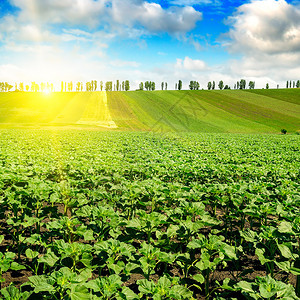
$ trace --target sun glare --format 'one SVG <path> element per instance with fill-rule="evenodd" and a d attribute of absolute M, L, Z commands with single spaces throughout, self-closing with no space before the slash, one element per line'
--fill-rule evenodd
<path fill-rule="evenodd" d="M 51 94 L 51 90 L 49 89 L 45 89 L 44 92 L 45 95 L 50 95 Z"/>

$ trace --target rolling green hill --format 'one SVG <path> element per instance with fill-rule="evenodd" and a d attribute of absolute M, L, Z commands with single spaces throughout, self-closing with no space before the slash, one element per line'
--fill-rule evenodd
<path fill-rule="evenodd" d="M 50 94 L 17 92 L 5 93 L 0 93 L 0 127 L 49 126 L 64 126 L 98 128 L 102 128 L 106 130 L 142 130 L 146 131 L 207 132 L 258 133 L 279 133 L 283 127 L 291 133 L 300 130 L 300 89 L 277 89 L 275 90 L 220 90 L 209 91 L 205 90 L 197 91 L 155 91 L 151 92 L 145 91 L 119 92 L 89 92 L 55 93 Z"/>

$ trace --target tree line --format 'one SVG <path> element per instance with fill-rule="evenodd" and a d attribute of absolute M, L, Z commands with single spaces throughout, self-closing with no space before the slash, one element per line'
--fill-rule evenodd
<path fill-rule="evenodd" d="M 103 82 L 103 81 L 92 80 L 84 83 L 83 82 L 63 81 L 61 83 L 61 92 L 72 92 L 74 91 L 79 92 L 86 91 L 90 92 L 97 91 L 130 91 L 130 80 L 119 81 L 121 80 Z M 7 82 L 0 82 L 0 92 L 11 92 L 14 87 L 14 91 L 27 92 L 54 92 L 54 87 L 53 83 L 43 82 L 39 84 L 35 82 L 31 82 L 31 84 L 25 84 L 22 82 L 13 85 Z M 248 82 L 244 79 L 240 79 L 234 84 L 233 89 L 255 89 L 255 81 L 250 81 Z M 223 79 L 218 82 L 212 81 L 207 82 L 207 90 L 213 90 L 217 89 L 223 90 L 232 88 L 227 84 L 224 84 Z M 154 91 L 156 89 L 156 85 L 154 81 L 146 81 L 144 82 L 140 82 L 138 90 Z M 300 88 L 300 80 L 295 81 L 287 80 L 286 84 L 286 88 Z M 199 81 L 191 80 L 188 86 L 190 90 L 199 90 L 200 86 Z M 178 80 L 175 84 L 174 90 L 182 90 L 183 85 L 182 80 Z M 168 90 L 168 82 L 161 82 L 160 86 L 161 90 Z M 265 89 L 269 89 L 269 83 L 266 83 Z M 276 88 L 280 88 L 278 84 Z"/>

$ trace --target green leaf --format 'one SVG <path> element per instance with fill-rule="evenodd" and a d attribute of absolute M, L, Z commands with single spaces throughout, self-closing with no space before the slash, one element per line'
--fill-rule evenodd
<path fill-rule="evenodd" d="M 155 289 L 155 284 L 151 281 L 149 281 L 145 279 L 140 279 L 142 280 L 137 280 L 138 288 L 140 292 L 146 294 L 146 295 L 151 294 L 152 294 L 152 293 Z"/>
<path fill-rule="evenodd" d="M 274 279 L 268 276 L 267 276 L 264 281 L 259 284 L 259 290 L 262 297 L 266 298 L 270 298 L 276 294 L 278 290 L 276 287 L 276 283 Z"/>
<path fill-rule="evenodd" d="M 32 251 L 32 250 L 28 248 L 25 252 L 26 257 L 30 259 L 32 259 L 38 256 L 39 254 L 40 253 L 36 251 Z"/>
<path fill-rule="evenodd" d="M 279 262 L 275 261 L 275 264 L 282 270 L 286 272 L 290 272 L 291 265 L 292 264 L 288 261 Z"/>
<path fill-rule="evenodd" d="M 72 287 L 69 294 L 71 299 L 72 300 L 86 300 L 90 299 L 90 296 L 89 291 L 87 287 L 83 285 L 74 285 L 76 286 L 72 286 Z"/>
<path fill-rule="evenodd" d="M 176 285 L 171 287 L 169 294 L 172 300 L 173 299 L 192 299 L 193 293 L 187 288 L 181 285 Z"/>
<path fill-rule="evenodd" d="M 91 267 L 91 263 L 93 259 L 93 258 L 92 254 L 87 252 L 84 252 L 82 255 L 82 259 L 80 261 L 85 265 L 83 266 L 90 267 Z"/>
<path fill-rule="evenodd" d="M 94 240 L 93 231 L 91 230 L 86 230 L 83 236 L 86 241 L 89 241 Z"/>
<path fill-rule="evenodd" d="M 197 274 L 192 277 L 192 278 L 199 283 L 202 284 L 205 282 L 205 279 L 203 275 L 201 274 Z"/>
<path fill-rule="evenodd" d="M 118 297 L 116 298 L 119 300 L 119 299 L 130 300 L 138 300 L 139 298 L 131 289 L 127 287 L 123 287 L 122 290 L 122 292 L 120 292 Z"/>
<path fill-rule="evenodd" d="M 32 276 L 28 278 L 34 288 L 34 293 L 45 292 L 50 292 L 48 293 L 55 292 L 53 285 L 55 282 L 54 280 L 44 275 L 41 275 L 37 276 Z"/>
<path fill-rule="evenodd" d="M 242 291 L 250 293 L 254 293 L 254 291 L 252 287 L 252 283 L 245 281 L 241 281 L 237 283 L 234 287 Z"/>
<path fill-rule="evenodd" d="M 291 251 L 288 246 L 287 246 L 283 244 L 278 244 L 278 247 L 280 251 L 282 256 L 288 259 L 293 258 L 293 255 Z"/>
<path fill-rule="evenodd" d="M 16 271 L 26 269 L 25 267 L 16 262 L 12 262 L 10 268 L 11 270 L 15 270 Z"/>
<path fill-rule="evenodd" d="M 171 283 L 170 279 L 169 279 L 165 276 L 162 277 L 158 280 L 157 285 L 158 285 L 162 288 L 165 289 L 167 289 L 171 287 Z"/>
<path fill-rule="evenodd" d="M 224 242 L 221 248 L 222 252 L 224 252 L 224 253 L 228 258 L 232 259 L 237 260 L 238 258 L 236 254 L 235 247 L 233 246 L 231 246 L 225 243 Z"/>
<path fill-rule="evenodd" d="M 43 256 L 38 259 L 39 264 L 40 263 L 44 263 L 50 266 L 51 267 L 53 267 L 58 260 L 59 259 L 51 250 L 48 252 Z"/>
<path fill-rule="evenodd" d="M 292 223 L 284 221 L 280 223 L 278 227 L 278 231 L 281 233 L 286 233 L 293 234 L 294 236 L 295 232 L 293 231 L 292 224 Z"/>
<path fill-rule="evenodd" d="M 256 242 L 258 237 L 257 233 L 249 229 L 248 229 L 244 231 L 240 231 L 240 233 L 241 237 L 245 239 L 245 240 L 249 242 L 254 243 Z"/>
<path fill-rule="evenodd" d="M 258 257 L 262 265 L 263 265 L 268 262 L 271 262 L 271 260 L 266 258 L 265 257 L 264 255 L 265 251 L 264 249 L 256 248 L 255 251 L 255 253 Z"/>

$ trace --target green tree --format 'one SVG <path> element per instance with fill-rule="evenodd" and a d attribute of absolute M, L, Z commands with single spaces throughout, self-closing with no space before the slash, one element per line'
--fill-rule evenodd
<path fill-rule="evenodd" d="M 116 82 L 116 90 L 119 91 L 120 89 L 120 83 L 118 79 Z"/>
<path fill-rule="evenodd" d="M 207 85 L 208 90 L 211 90 L 212 86 L 212 83 L 209 81 Z"/>
<path fill-rule="evenodd" d="M 129 80 L 126 80 L 125 83 L 125 91 L 129 91 L 130 89 L 130 84 Z"/>
<path fill-rule="evenodd" d="M 142 81 L 139 85 L 139 89 L 142 90 L 144 89 L 144 85 Z"/>
<path fill-rule="evenodd" d="M 151 82 L 151 90 L 154 91 L 155 89 L 155 82 Z"/>
<path fill-rule="evenodd" d="M 182 88 L 182 81 L 180 79 L 178 82 L 178 90 L 181 90 Z"/>
<path fill-rule="evenodd" d="M 250 81 L 248 85 L 249 87 L 249 89 L 254 89 L 255 87 L 255 82 L 254 81 Z"/>
<path fill-rule="evenodd" d="M 164 90 L 164 82 L 162 82 L 161 85 L 161 89 Z"/>
<path fill-rule="evenodd" d="M 102 92 L 103 88 L 103 81 L 100 81 L 100 89 Z"/>
<path fill-rule="evenodd" d="M 215 81 L 213 81 L 212 86 L 212 90 L 216 89 L 215 88 Z"/>
<path fill-rule="evenodd" d="M 245 89 L 246 87 L 246 80 L 242 79 L 241 78 L 239 85 L 239 89 Z"/>
<path fill-rule="evenodd" d="M 24 90 L 24 84 L 22 81 L 19 85 L 19 89 L 22 93 Z"/>
<path fill-rule="evenodd" d="M 299 88 L 300 88 L 300 80 L 297 80 L 296 87 Z"/>
<path fill-rule="evenodd" d="M 199 90 L 200 84 L 196 81 L 190 81 L 189 88 L 191 90 Z"/>
<path fill-rule="evenodd" d="M 165 90 L 167 90 L 167 82 L 165 82 Z"/>
<path fill-rule="evenodd" d="M 224 84 L 222 80 L 220 81 L 219 82 L 218 86 L 220 90 L 222 90 L 224 86 Z"/>
<path fill-rule="evenodd" d="M 269 89 L 269 84 L 267 82 L 266 87 L 266 89 Z"/>

